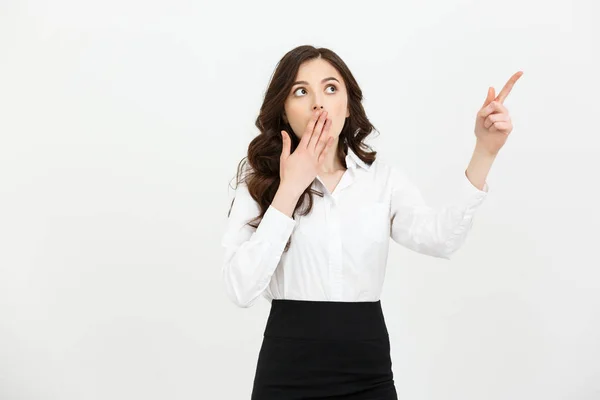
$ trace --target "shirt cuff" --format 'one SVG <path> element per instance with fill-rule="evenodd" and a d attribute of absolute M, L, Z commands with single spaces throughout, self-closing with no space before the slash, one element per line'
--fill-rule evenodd
<path fill-rule="evenodd" d="M 469 179 L 466 174 L 466 170 L 463 170 L 463 175 L 459 183 L 458 200 L 460 204 L 473 205 L 479 205 L 487 197 L 489 190 L 489 186 L 486 180 L 484 184 L 483 190 L 481 190 L 474 185 Z"/>
<path fill-rule="evenodd" d="M 296 221 L 276 208 L 271 204 L 266 211 L 256 230 L 255 234 L 268 240 L 269 242 L 282 245 L 282 251 L 291 234 L 296 223 Z"/>

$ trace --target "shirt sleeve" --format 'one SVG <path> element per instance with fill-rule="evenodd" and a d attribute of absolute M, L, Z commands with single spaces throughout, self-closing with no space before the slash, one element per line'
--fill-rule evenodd
<path fill-rule="evenodd" d="M 238 307 L 250 307 L 268 286 L 295 225 L 296 221 L 271 205 L 265 213 L 257 228 L 245 224 L 260 214 L 259 206 L 249 193 L 246 182 L 238 183 L 230 214 L 227 221 L 226 229 L 222 237 L 221 244 L 225 251 L 222 266 L 222 276 L 227 295 Z"/>
<path fill-rule="evenodd" d="M 390 235 L 394 241 L 414 251 L 427 255 L 447 259 L 463 244 L 472 225 L 475 212 L 487 196 L 489 189 L 487 181 L 481 191 L 471 183 L 464 170 L 463 176 L 458 178 L 454 201 L 441 207 L 434 208 L 426 204 L 419 189 L 408 177 L 404 170 L 392 166 L 390 174 L 392 181 L 391 216 L 391 224 Z"/>

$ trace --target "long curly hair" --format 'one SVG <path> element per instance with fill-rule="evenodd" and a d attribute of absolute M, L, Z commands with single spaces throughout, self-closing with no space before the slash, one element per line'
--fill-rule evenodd
<path fill-rule="evenodd" d="M 247 154 L 238 164 L 236 179 L 236 186 L 245 181 L 251 196 L 260 206 L 260 214 L 246 224 L 256 228 L 273 200 L 280 184 L 280 158 L 283 144 L 280 131 L 293 132 L 292 128 L 283 118 L 284 104 L 302 63 L 313 59 L 320 58 L 327 60 L 343 77 L 348 95 L 348 104 L 350 116 L 346 119 L 339 137 L 336 155 L 344 166 L 348 147 L 350 147 L 361 160 L 368 164 L 375 161 L 377 152 L 363 142 L 373 131 L 377 131 L 368 119 L 362 104 L 363 96 L 362 91 L 346 64 L 336 53 L 326 48 L 319 48 L 309 45 L 301 45 L 287 52 L 278 63 L 273 73 L 255 124 L 260 132 L 249 144 Z M 295 207 L 292 218 L 294 218 L 297 211 L 301 215 L 307 215 L 313 208 L 313 193 L 322 197 L 323 193 L 315 190 L 309 185 L 300 197 Z M 291 154 L 301 141 L 291 133 Z M 291 243 L 290 237 L 283 252 L 288 250 Z M 229 207 L 228 218 L 235 200 L 235 196 Z M 306 201 L 309 205 L 300 211 Z"/>

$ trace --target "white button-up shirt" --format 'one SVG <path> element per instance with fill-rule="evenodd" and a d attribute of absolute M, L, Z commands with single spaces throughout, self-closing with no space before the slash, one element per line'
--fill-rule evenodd
<path fill-rule="evenodd" d="M 261 295 L 268 300 L 283 299 L 357 302 L 379 300 L 384 280 L 388 254 L 389 238 L 410 249 L 426 255 L 447 259 L 463 244 L 472 225 L 475 211 L 482 204 L 489 190 L 487 181 L 482 191 L 475 187 L 465 175 L 459 181 L 457 201 L 438 208 L 427 205 L 417 187 L 408 178 L 404 170 L 376 159 L 371 165 L 364 163 L 349 147 L 346 159 L 347 169 L 331 194 L 318 176 L 311 185 L 324 196 L 313 195 L 314 203 L 309 215 L 292 218 L 270 205 L 256 229 L 245 224 L 260 214 L 259 206 L 250 195 L 245 183 L 239 183 L 235 191 L 235 198 L 221 243 L 225 250 L 222 267 L 222 276 L 227 295 L 239 307 L 250 307 Z M 291 243 L 287 252 L 283 251 L 291 235 Z"/>

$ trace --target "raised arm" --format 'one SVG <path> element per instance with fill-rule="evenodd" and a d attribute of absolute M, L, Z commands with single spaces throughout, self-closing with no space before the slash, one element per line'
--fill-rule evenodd
<path fill-rule="evenodd" d="M 392 181 L 391 220 L 391 238 L 401 245 L 417 252 L 427 255 L 447 259 L 463 244 L 472 225 L 474 214 L 486 197 L 489 189 L 486 182 L 482 191 L 471 183 L 466 174 L 459 180 L 457 201 L 445 205 L 441 207 L 432 207 L 425 202 L 419 189 L 408 177 L 404 170 L 392 166 L 390 174 Z"/>

